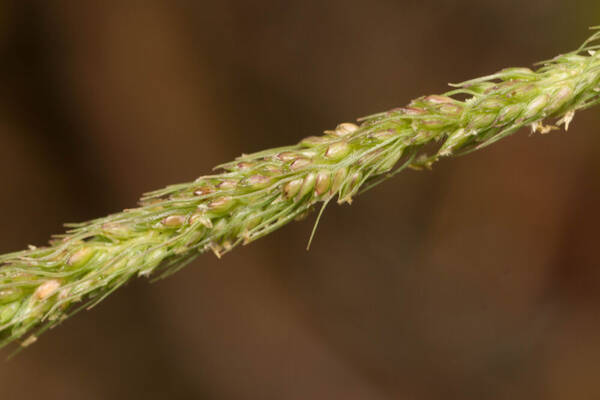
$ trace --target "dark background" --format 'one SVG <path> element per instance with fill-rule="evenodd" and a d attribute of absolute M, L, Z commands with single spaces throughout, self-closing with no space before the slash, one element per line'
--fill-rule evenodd
<path fill-rule="evenodd" d="M 208 254 L 168 280 L 151 285 L 145 280 L 134 281 L 93 310 L 74 317 L 9 362 L 0 362 L 0 398 L 14 399 L 600 399 L 600 279 L 597 225 L 600 221 L 599 109 L 578 113 L 570 131 L 541 137 L 523 132 L 481 152 L 439 163 L 431 173 L 408 171 L 358 199 L 351 207 L 328 207 L 310 252 L 304 250 L 314 219 L 295 224 L 219 260 Z M 384 0 L 186 1 L 17 1 L 0 3 L 0 252 L 8 252 L 44 242 L 66 222 L 84 220 L 133 206 L 142 192 L 193 179 L 239 154 L 292 143 L 347 120 L 402 105 L 417 96 L 446 91 L 445 84 L 487 74 L 507 66 L 525 66 L 575 48 L 588 36 L 587 26 L 600 24 L 599 1 L 388 1 Z"/>

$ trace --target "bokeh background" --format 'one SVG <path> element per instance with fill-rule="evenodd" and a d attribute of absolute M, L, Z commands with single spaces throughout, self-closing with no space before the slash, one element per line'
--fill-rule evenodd
<path fill-rule="evenodd" d="M 145 280 L 134 281 L 93 310 L 70 319 L 10 362 L 0 362 L 0 398 L 14 399 L 600 399 L 600 278 L 597 228 L 600 221 L 600 109 L 579 113 L 569 132 L 532 137 L 525 131 L 481 152 L 439 163 L 431 173 L 408 171 L 358 199 L 352 206 L 328 207 L 310 253 L 304 250 L 314 219 L 295 224 L 219 260 L 208 253 L 170 279 L 151 285 Z M 239 154 L 291 143 L 361 116 L 406 104 L 412 97 L 445 91 L 445 83 L 464 80 L 508 66 L 528 65 L 576 47 L 588 34 L 586 27 L 600 23 L 600 3 L 596 0 L 393 1 L 387 0 L 143 1 L 5 1 L 0 4 L 0 252 L 8 252 L 44 242 L 67 221 L 81 221 L 133 206 L 142 192 L 193 179 Z"/>

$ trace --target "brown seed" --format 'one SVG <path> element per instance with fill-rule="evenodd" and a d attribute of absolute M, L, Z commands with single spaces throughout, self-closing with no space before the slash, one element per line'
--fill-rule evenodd
<path fill-rule="evenodd" d="M 311 161 L 307 159 L 303 158 L 298 158 L 300 159 L 296 159 L 290 166 L 290 169 L 294 170 L 298 170 L 307 166 L 311 164 Z"/>
<path fill-rule="evenodd" d="M 334 176 L 332 185 L 330 191 L 332 194 L 338 191 L 346 178 L 348 172 L 346 168 L 339 168 L 341 169 L 337 170 Z"/>
<path fill-rule="evenodd" d="M 538 90 L 535 85 L 531 84 L 522 84 L 516 88 L 508 95 L 514 97 L 527 96 L 531 96 L 537 93 L 539 91 Z"/>
<path fill-rule="evenodd" d="M 164 199 L 165 198 L 153 198 L 155 199 L 151 199 L 144 202 L 143 205 L 152 205 L 161 203 Z M 135 209 L 127 209 L 123 211 L 132 211 Z"/>
<path fill-rule="evenodd" d="M 204 186 L 194 191 L 194 195 L 199 196 L 203 196 L 214 192 L 216 190 L 212 187 L 208 186 Z"/>
<path fill-rule="evenodd" d="M 425 101 L 426 101 L 433 104 L 442 104 L 447 103 L 445 104 L 450 104 L 455 102 L 455 100 L 451 98 L 446 96 L 435 95 L 432 95 L 425 97 Z"/>
<path fill-rule="evenodd" d="M 182 225 L 186 222 L 186 217 L 183 215 L 172 215 L 163 219 L 161 222 L 164 226 L 171 227 L 178 227 Z"/>
<path fill-rule="evenodd" d="M 496 120 L 496 116 L 492 113 L 493 114 L 477 114 L 470 122 L 468 126 L 469 130 L 477 130 L 487 128 L 491 126 L 494 122 Z"/>
<path fill-rule="evenodd" d="M 109 223 L 104 223 L 102 226 L 103 231 L 106 233 L 110 235 L 119 236 L 124 236 L 128 234 L 129 232 L 128 228 L 124 225 L 119 223 L 113 222 Z"/>
<path fill-rule="evenodd" d="M 241 162 L 237 164 L 237 168 L 241 170 L 246 170 L 251 169 L 254 165 L 254 164 L 247 162 Z"/>
<path fill-rule="evenodd" d="M 551 113 L 559 109 L 570 99 L 573 94 L 573 88 L 565 86 L 557 90 L 553 95 L 552 101 L 548 106 L 548 112 Z"/>
<path fill-rule="evenodd" d="M 447 125 L 449 123 L 443 120 L 421 120 L 421 122 L 422 126 L 426 129 L 438 129 Z"/>
<path fill-rule="evenodd" d="M 391 113 L 398 113 L 398 112 L 402 113 L 406 110 L 402 107 L 396 107 L 390 110 L 386 113 L 384 114 L 389 115 Z"/>
<path fill-rule="evenodd" d="M 480 102 L 478 106 L 482 108 L 489 109 L 493 110 L 500 109 L 505 106 L 505 103 L 503 102 L 499 99 L 492 98 L 488 98 Z"/>
<path fill-rule="evenodd" d="M 313 190 L 316 180 L 316 174 L 312 173 L 310 173 L 305 176 L 301 188 L 298 193 L 296 197 L 297 201 L 301 199 Z"/>
<path fill-rule="evenodd" d="M 302 185 L 303 181 L 303 179 L 297 179 L 289 182 L 284 185 L 283 191 L 286 198 L 290 198 L 296 195 L 300 189 Z"/>
<path fill-rule="evenodd" d="M 306 138 L 305 138 L 299 143 L 302 145 L 308 146 L 310 147 L 314 146 L 328 142 L 329 139 L 325 137 L 321 136 L 311 136 Z"/>
<path fill-rule="evenodd" d="M 237 181 L 233 180 L 224 180 L 216 186 L 221 190 L 225 190 L 234 189 L 237 185 Z"/>
<path fill-rule="evenodd" d="M 342 137 L 352 133 L 358 130 L 359 126 L 355 124 L 351 123 L 340 123 L 333 132 L 334 135 Z"/>
<path fill-rule="evenodd" d="M 254 175 L 247 178 L 244 183 L 249 186 L 251 186 L 255 188 L 263 187 L 267 185 L 271 180 L 271 178 L 263 175 Z"/>
<path fill-rule="evenodd" d="M 421 115 L 427 113 L 427 111 L 421 108 L 411 107 L 406 107 L 401 109 L 405 115 Z"/>
<path fill-rule="evenodd" d="M 280 153 L 276 156 L 279 160 L 284 161 L 291 161 L 296 159 L 297 158 L 297 154 L 290 152 L 284 152 Z"/>
<path fill-rule="evenodd" d="M 527 78 L 533 74 L 535 73 L 531 70 L 532 69 L 521 67 L 513 67 L 509 68 L 506 68 L 499 72 L 503 75 L 503 79 L 516 79 Z"/>
<path fill-rule="evenodd" d="M 315 157 L 318 153 L 317 150 L 313 149 L 306 149 L 308 150 L 303 150 L 299 152 L 299 156 L 302 157 L 311 159 Z"/>
<path fill-rule="evenodd" d="M 518 117 L 521 113 L 522 109 L 521 105 L 515 104 L 514 105 L 510 105 L 503 108 L 500 112 L 498 116 L 498 121 L 501 123 L 506 123 L 513 120 Z"/>
<path fill-rule="evenodd" d="M 223 212 L 229 210 L 234 204 L 234 200 L 230 197 L 222 197 L 213 201 L 208 204 L 208 208 L 216 212 Z"/>
<path fill-rule="evenodd" d="M 464 128 L 460 128 L 452 133 L 448 135 L 448 136 L 444 143 L 438 152 L 440 156 L 448 156 L 452 154 L 458 148 L 469 140 L 469 134 Z"/>
<path fill-rule="evenodd" d="M 263 166 L 263 171 L 269 173 L 276 175 L 278 175 L 282 173 L 281 169 L 278 167 L 274 165 L 268 165 L 264 167 Z"/>
<path fill-rule="evenodd" d="M 453 116 L 459 115 L 463 111 L 463 107 L 457 104 L 444 104 L 439 107 L 439 112 L 446 115 Z"/>
<path fill-rule="evenodd" d="M 524 119 L 528 119 L 537 116 L 541 111 L 549 102 L 549 96 L 546 94 L 542 94 L 533 99 L 527 106 L 524 112 L 523 117 Z"/>
<path fill-rule="evenodd" d="M 387 129 L 389 130 L 380 131 L 369 134 L 369 136 L 378 140 L 384 140 L 396 135 L 396 131 L 392 129 Z"/>
<path fill-rule="evenodd" d="M 325 170 L 320 170 L 316 177 L 315 190 L 316 195 L 320 196 L 321 195 L 325 193 L 329 190 L 331 183 L 331 175 L 329 171 Z"/>
<path fill-rule="evenodd" d="M 55 279 L 47 281 L 40 285 L 35 291 L 34 296 L 39 300 L 43 300 L 49 297 L 57 291 L 60 286 L 60 282 Z"/>
<path fill-rule="evenodd" d="M 347 142 L 343 141 L 339 141 L 330 145 L 327 149 L 325 155 L 326 157 L 334 160 L 338 160 L 346 156 L 350 151 L 350 146 Z"/>
<path fill-rule="evenodd" d="M 373 162 L 374 159 L 384 151 L 383 147 L 378 149 L 369 151 L 365 154 L 358 160 L 358 164 L 363 164 Z"/>
<path fill-rule="evenodd" d="M 83 265 L 90 260 L 93 255 L 95 251 L 88 247 L 82 247 L 82 248 L 73 253 L 68 259 L 67 264 L 71 266 L 78 267 Z"/>
<path fill-rule="evenodd" d="M 510 81 L 505 81 L 500 83 L 493 88 L 493 90 L 497 90 L 510 88 L 518 83 L 518 81 L 512 80 L 508 80 Z"/>

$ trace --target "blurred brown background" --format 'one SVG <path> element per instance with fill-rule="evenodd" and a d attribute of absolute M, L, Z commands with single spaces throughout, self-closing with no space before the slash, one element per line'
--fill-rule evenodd
<path fill-rule="evenodd" d="M 294 224 L 219 261 L 207 254 L 172 278 L 150 286 L 144 279 L 133 282 L 92 311 L 82 313 L 42 337 L 38 343 L 8 363 L 0 361 L 0 398 L 10 399 L 600 399 L 600 280 L 597 227 L 600 217 L 599 109 L 578 114 L 570 131 L 541 137 L 522 132 L 480 153 L 439 163 L 433 172 L 406 172 L 358 199 L 351 207 L 328 207 L 310 253 L 304 250 L 314 219 Z M 392 1 L 387 0 L 147 1 L 4 1 L 0 7 L 0 167 L 1 253 L 43 243 L 67 221 L 80 221 L 132 206 L 142 192 L 189 180 L 242 153 L 291 143 L 353 118 L 406 104 L 413 96 L 446 91 L 444 84 L 489 73 L 506 66 L 528 65 L 576 47 L 588 34 L 586 27 L 600 23 L 598 0 Z"/>

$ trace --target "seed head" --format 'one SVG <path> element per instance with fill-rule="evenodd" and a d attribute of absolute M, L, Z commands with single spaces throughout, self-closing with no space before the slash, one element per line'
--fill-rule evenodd
<path fill-rule="evenodd" d="M 588 57 L 585 50 L 595 50 L 600 44 L 600 31 L 579 50 L 553 59 L 535 72 L 528 69 L 505 69 L 495 74 L 459 84 L 446 94 L 420 97 L 406 106 L 359 119 L 361 124 L 343 123 L 320 137 L 309 137 L 294 145 L 246 155 L 221 166 L 221 172 L 200 177 L 193 182 L 170 186 L 144 196 L 139 207 L 86 223 L 75 225 L 67 233 L 56 238 L 48 246 L 0 256 L 0 340 L 15 340 L 45 321 L 54 325 L 68 314 L 68 307 L 79 301 L 98 301 L 135 275 L 147 276 L 158 270 L 169 273 L 182 266 L 200 252 L 211 250 L 219 257 L 240 243 L 247 243 L 267 234 L 294 218 L 300 218 L 337 194 L 339 203 L 351 202 L 354 195 L 388 178 L 405 167 L 428 168 L 442 156 L 479 149 L 510 134 L 527 123 L 534 131 L 549 132 L 555 128 L 545 117 L 561 118 L 556 124 L 568 127 L 576 111 L 600 103 L 600 56 L 595 53 Z M 407 161 L 388 174 L 400 159 Z M 36 336 L 31 336 L 24 344 L 32 343 Z"/>

